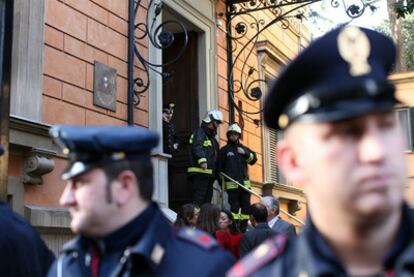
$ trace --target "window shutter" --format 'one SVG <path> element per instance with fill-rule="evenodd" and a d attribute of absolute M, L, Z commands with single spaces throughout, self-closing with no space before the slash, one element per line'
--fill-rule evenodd
<path fill-rule="evenodd" d="M 409 107 L 408 112 L 409 113 L 408 118 L 409 121 L 407 125 L 408 139 L 408 149 L 411 151 L 413 151 L 414 145 L 414 137 L 413 133 L 414 129 L 414 107 Z"/>
<path fill-rule="evenodd" d="M 278 174 L 277 153 L 276 149 L 277 147 L 277 134 L 275 130 L 271 129 L 269 129 L 269 147 L 268 152 L 270 156 L 269 163 L 270 161 L 270 178 L 272 182 L 277 182 L 279 181 Z"/>

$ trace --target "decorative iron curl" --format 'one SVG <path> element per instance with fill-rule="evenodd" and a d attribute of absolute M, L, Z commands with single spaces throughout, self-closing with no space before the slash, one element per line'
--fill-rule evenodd
<path fill-rule="evenodd" d="M 235 95 L 242 92 L 248 100 L 253 103 L 261 100 L 263 95 L 262 88 L 265 83 L 265 79 L 255 78 L 255 68 L 248 64 L 247 62 L 255 50 L 254 46 L 258 41 L 260 34 L 274 24 L 280 23 L 282 28 L 289 28 L 290 24 L 289 19 L 293 18 L 297 20 L 302 20 L 304 16 L 302 12 L 297 12 L 302 8 L 311 3 L 317 2 L 321 0 L 287 0 L 278 2 L 275 0 L 255 0 L 254 2 L 250 1 L 239 3 L 240 7 L 238 8 L 233 7 L 228 9 L 227 35 L 232 41 L 230 46 L 233 50 L 235 45 L 240 45 L 240 50 L 232 52 L 232 63 L 228 71 L 228 80 L 233 82 L 233 86 L 229 86 L 229 93 L 232 104 L 239 113 L 253 121 L 257 125 L 261 124 L 260 120 L 252 117 L 262 112 L 261 108 L 254 110 L 249 110 L 241 108 L 235 99 Z M 247 12 L 249 8 L 255 8 L 258 10 L 268 9 L 273 13 L 274 18 L 267 22 L 263 19 L 259 19 L 253 15 L 251 11 Z M 236 77 L 234 71 L 236 64 L 241 66 L 240 74 Z"/>
<path fill-rule="evenodd" d="M 234 2 L 227 0 L 227 35 L 230 42 L 228 47 L 233 50 L 229 54 L 229 60 L 233 61 L 228 67 L 228 82 L 233 82 L 229 87 L 229 97 L 233 105 L 239 113 L 249 118 L 255 123 L 259 121 L 249 116 L 261 113 L 263 110 L 251 111 L 243 110 L 235 100 L 235 94 L 242 92 L 248 100 L 253 102 L 261 100 L 262 95 L 260 84 L 265 82 L 265 80 L 253 78 L 253 68 L 246 63 L 254 50 L 254 46 L 258 40 L 260 34 L 274 24 L 279 23 L 282 29 L 289 29 L 292 19 L 302 21 L 305 17 L 301 9 L 311 4 L 321 1 L 322 0 L 239 0 Z M 331 0 L 331 6 L 337 8 L 342 4 L 347 15 L 353 19 L 362 15 L 367 7 L 374 11 L 376 8 L 371 4 L 376 0 L 353 0 L 352 4 L 347 6 L 344 0 Z M 253 14 L 258 11 L 263 11 L 267 10 L 273 13 L 274 17 L 267 23 L 262 19 L 258 20 Z M 234 73 L 235 65 L 242 63 L 240 74 L 236 79 Z"/>
<path fill-rule="evenodd" d="M 234 101 L 234 95 L 242 91 L 246 98 L 253 102 L 261 100 L 262 93 L 259 86 L 252 88 L 252 85 L 262 81 L 263 80 L 251 80 L 255 69 L 247 64 L 249 58 L 255 50 L 253 46 L 258 40 L 258 36 L 255 37 L 253 41 L 246 36 L 250 32 L 259 33 L 266 22 L 262 19 L 258 19 L 250 14 L 245 14 L 243 19 L 240 17 L 233 27 L 233 20 L 229 21 L 227 27 L 229 31 L 231 27 L 235 31 L 236 35 L 230 37 L 237 43 L 231 45 L 244 45 L 241 49 L 233 62 L 231 70 L 229 72 L 229 80 L 233 80 L 233 88 L 230 92 L 234 106 L 240 113 L 247 114 L 256 114 L 260 112 L 250 112 L 242 110 Z M 244 57 L 245 62 L 242 63 L 242 67 L 238 79 L 234 78 L 234 67 L 240 58 L 240 55 L 245 49 L 247 53 Z M 252 47 L 246 50 L 246 45 L 251 45 Z M 250 22 L 245 22 L 246 17 L 250 19 Z M 242 42 L 242 39 L 247 39 L 247 43 Z"/>
<path fill-rule="evenodd" d="M 175 20 L 167 20 L 162 22 L 159 18 L 163 8 L 163 4 L 161 0 L 149 0 L 145 18 L 143 22 L 137 22 L 135 25 L 135 38 L 134 49 L 135 55 L 143 68 L 144 77 L 139 76 L 134 79 L 134 104 L 135 106 L 139 105 L 141 95 L 148 90 L 150 85 L 149 70 L 150 70 L 162 76 L 162 78 L 167 78 L 172 77 L 170 73 L 161 71 L 163 68 L 176 62 L 182 57 L 188 44 L 188 33 L 186 28 L 183 23 Z M 143 56 L 139 49 L 139 45 L 145 45 L 145 39 L 148 38 L 149 44 L 157 49 L 162 50 L 169 48 L 175 43 L 175 36 L 173 32 L 168 29 L 172 26 L 179 29 L 184 35 L 184 41 L 177 55 L 170 60 L 159 63 L 153 63 Z M 141 4 L 144 0 L 138 0 L 135 7 L 135 18 L 141 19 L 142 17 L 138 15 L 143 8 Z"/>

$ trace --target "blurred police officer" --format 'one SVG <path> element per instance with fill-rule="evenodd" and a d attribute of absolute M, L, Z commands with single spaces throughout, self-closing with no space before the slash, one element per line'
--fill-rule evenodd
<path fill-rule="evenodd" d="M 170 103 L 170 104 L 164 106 L 162 111 L 163 127 L 163 149 L 164 153 L 168 154 L 172 154 L 176 151 L 178 150 L 179 142 L 178 136 L 177 136 L 175 131 L 175 127 L 172 121 L 172 120 L 174 113 L 175 104 L 174 103 Z"/>
<path fill-rule="evenodd" d="M 158 135 L 145 129 L 134 127 L 102 127 L 56 126 L 51 129 L 51 134 L 69 156 L 70 164 L 61 177 L 68 182 L 60 200 L 60 204 L 68 208 L 72 218 L 70 228 L 79 236 L 65 245 L 58 259 L 49 272 L 49 276 L 216 276 L 223 275 L 225 271 L 232 263 L 232 257 L 223 251 L 211 237 L 204 233 L 191 229 L 173 229 L 161 212 L 157 204 L 151 201 L 154 187 L 152 166 L 149 152 L 158 144 Z"/>
<path fill-rule="evenodd" d="M 55 258 L 52 252 L 47 247 L 34 228 L 19 215 L 13 212 L 6 203 L 0 201 L 0 276 L 37 276 L 41 277 L 46 275 Z M 4 152 L 3 148 L 0 144 L 0 157 Z"/>
<path fill-rule="evenodd" d="M 240 143 L 240 138 L 242 131 L 239 125 L 235 123 L 230 125 L 227 131 L 227 135 L 228 141 L 226 145 L 220 149 L 219 160 L 219 172 L 225 173 L 228 176 L 234 180 L 225 179 L 225 187 L 228 194 L 228 198 L 234 218 L 239 226 L 241 231 L 245 232 L 247 227 L 247 223 L 249 219 L 250 193 L 237 185 L 234 181 L 237 181 L 240 184 L 249 189 L 251 188 L 248 172 L 248 164 L 253 165 L 257 160 L 256 153 L 247 147 Z"/>
<path fill-rule="evenodd" d="M 200 206 L 205 203 L 210 203 L 213 195 L 213 184 L 217 176 L 216 177 L 217 162 L 219 150 L 219 144 L 215 137 L 217 134 L 217 130 L 219 126 L 223 121 L 223 114 L 218 110 L 211 110 L 201 122 L 201 126 L 194 131 L 189 139 L 190 149 L 189 153 L 190 165 L 187 171 L 189 175 L 189 179 L 192 185 L 193 191 L 193 201 L 196 205 Z"/>
<path fill-rule="evenodd" d="M 391 39 L 374 31 L 356 27 L 348 26 L 335 29 L 313 43 L 294 60 L 280 76 L 271 90 L 264 107 L 264 118 L 269 127 L 282 130 L 285 135 L 278 148 L 279 164 L 288 178 L 303 185 L 307 195 L 309 216 L 302 234 L 292 244 L 279 236 L 261 245 L 232 271 L 228 276 L 414 276 L 414 214 L 403 201 L 404 186 L 407 180 L 406 163 L 404 155 L 405 141 L 393 109 L 396 102 L 394 86 L 386 79 L 395 59 L 395 48 Z"/>

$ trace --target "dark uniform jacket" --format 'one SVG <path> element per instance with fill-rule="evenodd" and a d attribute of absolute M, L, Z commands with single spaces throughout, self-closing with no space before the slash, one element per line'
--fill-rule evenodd
<path fill-rule="evenodd" d="M 215 137 L 215 133 L 211 133 L 203 124 L 194 131 L 189 140 L 190 148 L 189 154 L 190 166 L 187 170 L 190 175 L 194 174 L 198 174 L 216 177 L 217 162 L 219 150 L 219 145 Z M 199 165 L 204 162 L 207 162 L 208 168 L 207 170 L 203 170 Z"/>
<path fill-rule="evenodd" d="M 328 244 L 314 226 L 309 219 L 302 234 L 294 241 L 287 241 L 286 236 L 282 235 L 277 236 L 267 241 L 237 264 L 227 274 L 227 276 L 281 276 L 288 277 L 292 276 L 325 277 L 333 276 L 338 277 L 343 277 L 347 276 L 345 270 L 331 249 Z M 401 225 L 391 250 L 388 252 L 384 261 L 384 271 L 382 276 L 388 276 L 403 277 L 414 276 L 414 211 L 410 210 L 407 206 L 404 206 Z"/>
<path fill-rule="evenodd" d="M 92 241 L 80 235 L 66 245 L 60 256 L 49 272 L 49 276 L 91 276 L 92 259 L 90 250 L 93 244 L 100 250 L 100 261 L 99 276 L 106 276 L 223 276 L 235 260 L 230 254 L 221 249 L 213 238 L 205 233 L 197 230 L 186 228 L 178 229 L 171 227 L 156 204 L 153 203 L 142 213 L 129 223 L 113 233 L 98 241 Z"/>
<path fill-rule="evenodd" d="M 174 148 L 174 144 L 178 144 L 179 142 L 178 138 L 175 132 L 175 128 L 173 123 L 163 120 L 163 149 L 164 153 L 171 154 L 175 151 Z"/>
<path fill-rule="evenodd" d="M 33 227 L 20 216 L 15 213 L 4 203 L 0 201 L 0 276 L 44 276 L 47 274 L 48 270 L 55 258 L 52 252 L 47 247 Z"/>
<path fill-rule="evenodd" d="M 225 146 L 220 149 L 219 160 L 219 171 L 224 173 L 241 184 L 243 184 L 248 188 L 250 188 L 249 176 L 248 175 L 248 164 L 252 165 L 256 163 L 257 160 L 256 153 L 251 150 L 240 143 L 236 143 L 229 141 L 226 146 Z M 225 182 L 227 189 L 237 189 L 238 187 L 235 183 L 227 179 Z M 238 154 L 238 147 L 244 148 L 245 154 L 243 155 Z"/>
<path fill-rule="evenodd" d="M 243 257 L 256 247 L 258 246 L 267 239 L 273 236 L 278 234 L 278 233 L 270 228 L 267 223 L 260 223 L 255 226 L 255 229 L 252 230 L 245 233 L 241 241 L 240 248 L 240 257 Z"/>

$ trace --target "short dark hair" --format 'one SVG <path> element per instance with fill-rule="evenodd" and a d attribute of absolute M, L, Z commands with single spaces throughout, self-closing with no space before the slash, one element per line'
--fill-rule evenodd
<path fill-rule="evenodd" d="M 263 223 L 267 222 L 268 213 L 265 205 L 258 203 L 254 203 L 256 204 L 251 205 L 250 210 L 250 215 L 254 218 L 257 223 Z"/>
<path fill-rule="evenodd" d="M 190 203 L 189 203 L 181 206 L 177 214 L 177 216 L 176 220 L 174 224 L 176 226 L 182 227 L 185 226 L 189 226 L 191 225 L 189 221 L 190 218 L 191 220 L 194 216 L 195 215 L 195 211 L 198 207 L 197 205 Z"/>
<path fill-rule="evenodd" d="M 101 168 L 104 172 L 107 178 L 109 183 L 116 179 L 119 174 L 123 171 L 127 170 L 131 170 L 135 175 L 137 179 L 139 187 L 140 195 L 143 200 L 150 201 L 152 198 L 154 188 L 153 181 L 153 168 L 150 158 L 146 159 L 122 160 L 105 164 Z"/>

